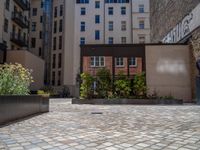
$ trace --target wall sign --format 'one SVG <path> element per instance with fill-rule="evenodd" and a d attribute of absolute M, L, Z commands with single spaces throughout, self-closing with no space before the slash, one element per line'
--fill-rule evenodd
<path fill-rule="evenodd" d="M 162 42 L 165 43 L 177 43 L 181 40 L 183 39 L 193 31 L 200 26 L 200 4 L 198 4 L 194 10 L 193 8 L 193 11 L 184 17 L 184 19 L 177 24 L 163 39 Z"/>

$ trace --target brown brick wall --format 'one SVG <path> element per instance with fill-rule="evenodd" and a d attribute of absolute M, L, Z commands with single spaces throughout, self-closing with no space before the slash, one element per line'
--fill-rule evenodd
<path fill-rule="evenodd" d="M 180 21 L 184 18 L 184 16 L 190 12 L 196 7 L 199 2 L 200 4 L 200 0 L 150 0 L 150 4 L 151 20 L 151 42 L 156 43 L 162 40 L 165 35 Z"/>
<path fill-rule="evenodd" d="M 90 66 L 90 57 L 84 57 L 83 60 L 83 72 L 87 72 L 91 74 L 92 75 L 96 75 L 97 72 L 100 67 L 95 67 L 95 68 Z M 130 75 L 135 75 L 133 74 L 141 73 L 142 71 L 142 58 L 137 58 L 137 66 L 135 67 L 130 67 Z M 125 72 L 123 73 L 127 75 L 128 75 L 128 74 L 127 70 L 128 72 L 127 58 L 124 58 L 124 67 L 115 67 L 115 75 L 116 75 L 121 71 Z M 105 67 L 109 69 L 112 75 L 112 57 L 105 57 Z"/>

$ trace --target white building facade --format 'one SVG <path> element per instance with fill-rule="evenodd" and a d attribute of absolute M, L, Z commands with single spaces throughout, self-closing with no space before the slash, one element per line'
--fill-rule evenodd
<path fill-rule="evenodd" d="M 56 50 L 52 50 L 52 68 L 56 71 L 52 71 L 51 78 L 53 86 L 57 87 L 67 85 L 70 89 L 72 96 L 77 95 L 78 91 L 79 91 L 78 87 L 77 76 L 80 72 L 80 45 L 87 44 L 123 44 L 144 43 L 149 43 L 150 41 L 149 37 L 150 33 L 149 16 L 149 0 L 73 0 L 64 0 L 63 3 L 64 9 L 63 28 L 64 26 L 62 37 L 63 46 L 61 52 L 58 47 Z M 56 3 L 61 2 L 62 4 L 62 0 L 58 0 L 55 4 L 53 10 L 59 11 Z M 58 68 L 60 60 L 62 63 L 61 69 Z M 53 22 L 53 28 L 58 28 L 56 24 Z M 62 81 L 61 84 L 58 84 L 60 80 Z M 58 76 L 61 72 L 61 78 Z M 53 40 L 56 39 L 52 36 Z M 61 57 L 62 61 L 58 58 Z M 58 43 L 55 44 L 59 45 Z"/>

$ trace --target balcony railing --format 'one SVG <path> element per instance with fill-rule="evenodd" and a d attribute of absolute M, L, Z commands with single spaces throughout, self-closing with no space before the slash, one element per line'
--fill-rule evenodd
<path fill-rule="evenodd" d="M 23 10 L 29 10 L 30 8 L 30 4 L 28 0 L 14 0 L 14 2 L 20 6 Z"/>
<path fill-rule="evenodd" d="M 12 20 L 21 27 L 24 28 L 28 28 L 29 26 L 29 22 L 27 18 L 25 17 L 27 16 L 23 16 L 21 12 L 16 12 L 16 11 L 12 13 Z"/>
<path fill-rule="evenodd" d="M 22 36 L 20 35 L 22 34 L 15 33 L 11 33 L 10 38 L 11 41 L 19 46 L 23 47 L 27 47 L 28 45 L 28 41 L 26 40 L 27 39 Z"/>

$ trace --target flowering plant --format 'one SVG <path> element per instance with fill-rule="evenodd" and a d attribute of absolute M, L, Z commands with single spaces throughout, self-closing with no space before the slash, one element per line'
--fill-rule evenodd
<path fill-rule="evenodd" d="M 0 95 L 27 95 L 31 92 L 30 91 L 29 87 L 32 82 L 33 82 L 33 78 L 31 75 L 31 70 L 25 68 L 20 64 L 16 63 L 14 64 L 6 64 L 0 65 Z"/>

